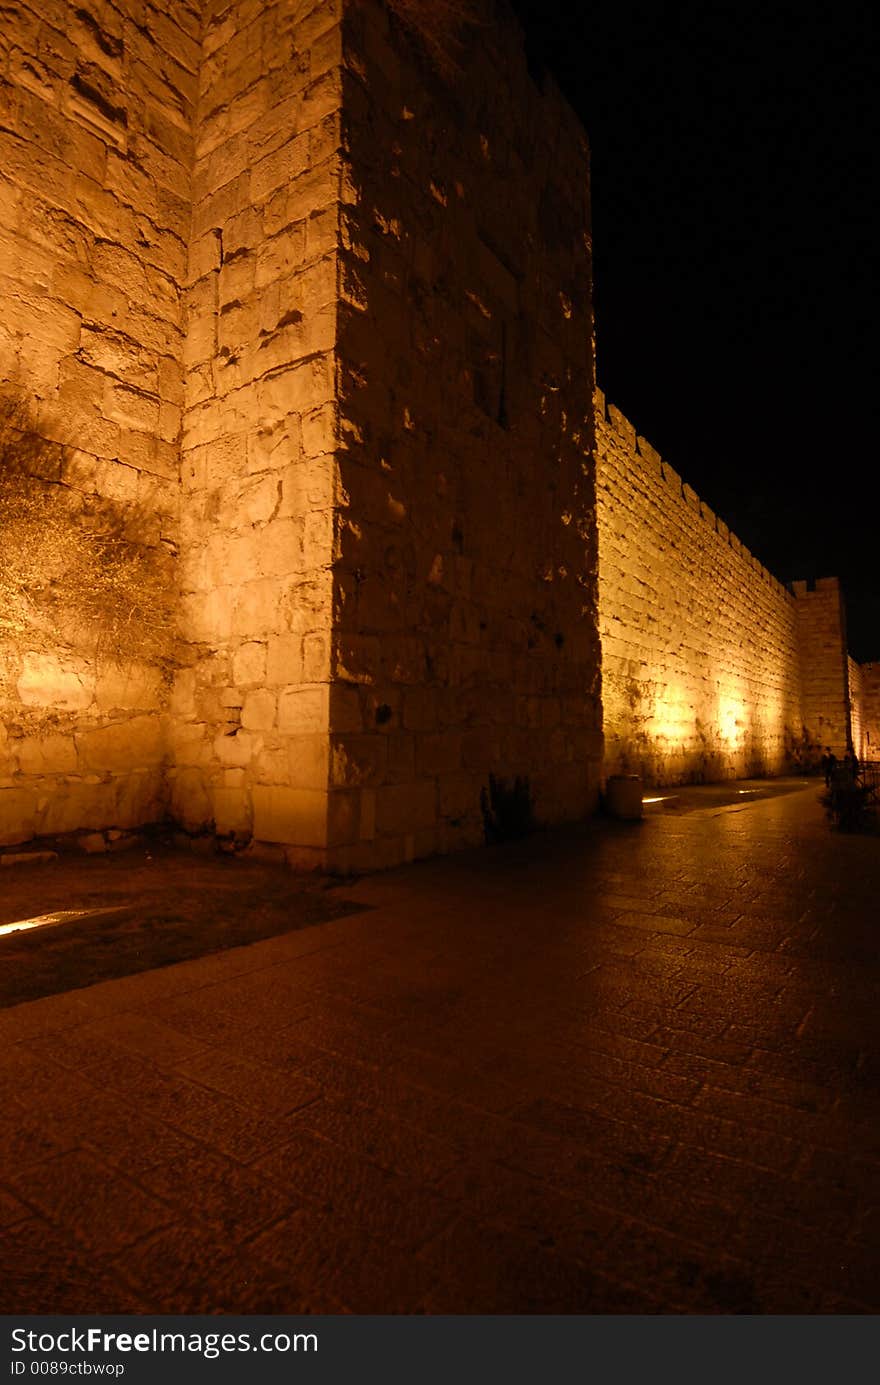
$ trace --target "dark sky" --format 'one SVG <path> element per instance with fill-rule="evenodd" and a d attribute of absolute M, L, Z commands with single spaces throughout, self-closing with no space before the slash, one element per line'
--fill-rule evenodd
<path fill-rule="evenodd" d="M 781 580 L 838 574 L 844 580 L 852 651 L 857 659 L 880 659 L 880 501 L 877 354 L 879 219 L 872 203 L 880 194 L 876 151 L 880 144 L 876 71 L 877 23 L 869 6 L 766 2 L 630 3 L 622 0 L 514 0 L 534 53 L 552 73 L 584 122 L 591 144 L 598 379 L 608 396 Z"/>

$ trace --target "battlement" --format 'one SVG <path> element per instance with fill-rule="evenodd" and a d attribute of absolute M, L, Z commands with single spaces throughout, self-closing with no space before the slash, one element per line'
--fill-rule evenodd
<path fill-rule="evenodd" d="M 829 578 L 785 589 L 686 481 L 594 386 L 588 139 L 553 80 L 535 70 L 505 4 L 481 7 L 479 42 L 461 42 L 446 65 L 423 28 L 437 13 L 410 0 L 181 0 L 170 15 L 154 0 L 21 0 L 5 16 L 10 32 L 0 147 L 0 389 L 30 422 L 0 437 L 18 525 L 0 532 L 0 845 L 40 834 L 130 829 L 169 815 L 190 837 L 213 836 L 229 851 L 260 848 L 297 865 L 361 870 L 477 843 L 504 831 L 504 793 L 526 783 L 529 815 L 543 823 L 582 817 L 597 803 L 605 733 L 606 769 L 629 761 L 649 775 L 714 777 L 788 767 L 814 734 L 846 735 L 847 686 L 869 687 L 842 654 L 843 609 Z M 89 541 L 142 575 L 144 640 L 129 632 L 109 662 L 103 622 L 87 620 L 58 577 Z M 151 638 L 163 607 L 173 610 L 169 644 Z M 817 673 L 805 722 L 807 669 Z"/>
<path fill-rule="evenodd" d="M 615 406 L 607 400 L 604 392 L 597 388 L 594 395 L 597 421 L 604 423 L 610 434 L 636 459 L 647 475 L 658 477 L 676 499 L 680 499 L 725 543 L 753 567 L 762 580 L 783 596 L 789 590 L 737 536 L 715 512 L 680 475 L 635 428 Z M 833 582 L 838 579 L 819 579 L 819 583 Z"/>
<path fill-rule="evenodd" d="M 600 551 L 599 596 L 606 772 L 636 770 L 654 783 L 775 772 L 812 763 L 826 743 L 842 754 L 852 742 L 863 743 L 869 716 L 863 711 L 865 678 L 847 657 L 842 595 L 837 577 L 783 585 L 598 389 L 595 395 L 597 446 L 597 509 Z"/>

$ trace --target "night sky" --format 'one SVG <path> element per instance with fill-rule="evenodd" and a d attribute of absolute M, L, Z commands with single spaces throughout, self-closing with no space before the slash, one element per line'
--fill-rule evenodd
<path fill-rule="evenodd" d="M 871 52 L 877 45 L 877 24 L 869 6 L 806 7 L 801 3 L 627 3 L 623 1 L 513 0 L 527 30 L 531 53 L 551 72 L 584 122 L 591 144 L 598 383 L 648 439 L 780 579 L 840 575 L 846 593 L 851 651 L 858 660 L 880 659 L 880 482 L 877 469 L 878 397 L 875 327 L 879 310 L 876 259 L 880 222 L 873 205 L 877 190 L 878 102 Z"/>

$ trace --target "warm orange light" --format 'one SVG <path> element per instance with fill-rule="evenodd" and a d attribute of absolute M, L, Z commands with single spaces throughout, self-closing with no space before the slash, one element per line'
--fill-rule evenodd
<path fill-rule="evenodd" d="M 66 910 L 0 925 L 0 936 L 21 931 L 27 931 L 41 927 L 58 925 L 70 920 L 97 916 L 120 911 L 123 906 L 110 906 L 100 909 Z"/>

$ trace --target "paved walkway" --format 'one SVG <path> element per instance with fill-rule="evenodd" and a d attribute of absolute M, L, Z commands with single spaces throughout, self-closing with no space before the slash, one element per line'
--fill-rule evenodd
<path fill-rule="evenodd" d="M 743 807 L 648 819 L 642 825 L 600 825 L 399 871 L 344 889 L 373 908 L 313 929 L 0 1012 L 0 1308 L 6 1311 L 698 1312 L 876 1312 L 880 1307 L 880 1140 L 877 946 L 880 840 L 831 835 L 810 787 Z"/>

